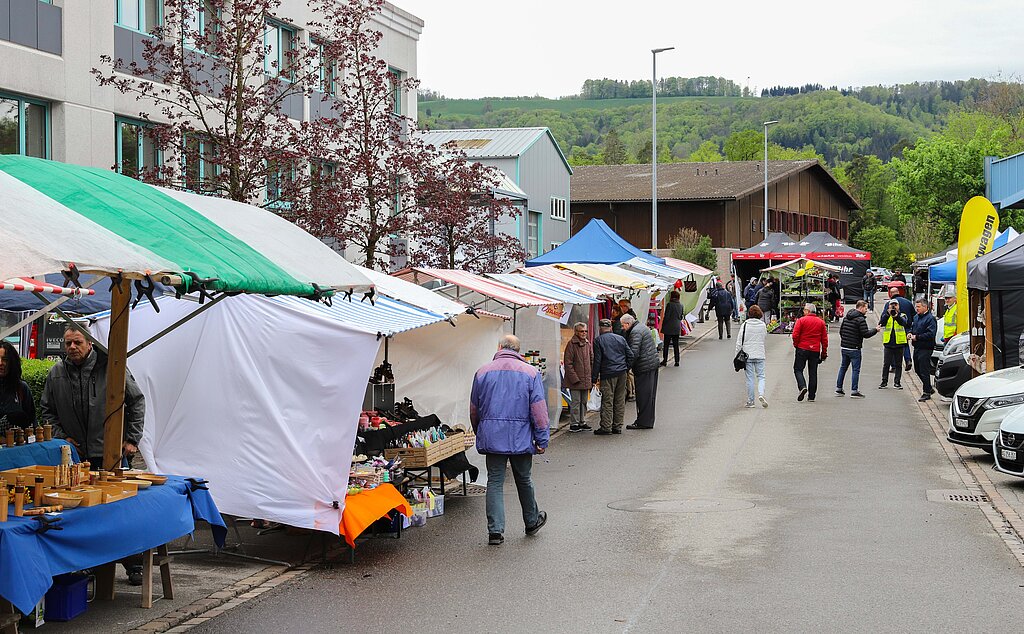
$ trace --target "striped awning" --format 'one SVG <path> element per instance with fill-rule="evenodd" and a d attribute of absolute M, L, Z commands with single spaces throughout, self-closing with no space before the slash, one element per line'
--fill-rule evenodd
<path fill-rule="evenodd" d="M 209 281 L 208 290 L 253 292 L 262 294 L 312 296 L 321 290 L 367 289 L 373 284 L 331 248 L 290 222 L 260 208 L 233 201 L 155 187 L 104 169 L 90 168 L 21 156 L 0 156 L 0 243 L 4 246 L 0 259 L 0 279 L 39 276 L 75 267 L 82 272 L 133 277 L 192 274 Z"/>
<path fill-rule="evenodd" d="M 519 269 L 522 273 L 528 276 L 543 280 L 560 287 L 597 298 L 602 297 L 609 297 L 619 295 L 621 290 L 595 282 L 560 268 L 555 265 L 543 265 Z"/>
<path fill-rule="evenodd" d="M 681 260 L 676 260 L 672 259 L 672 262 L 678 264 L 669 264 L 670 258 L 666 258 L 666 264 L 662 265 L 646 261 L 638 258 L 634 258 L 624 263 L 628 267 L 663 278 L 673 280 L 685 278 L 690 275 L 701 276 L 711 275 L 712 271 L 691 263 Z"/>
<path fill-rule="evenodd" d="M 415 267 L 404 271 L 396 272 L 396 276 L 409 281 L 420 282 L 436 279 L 446 283 L 513 306 L 540 306 L 564 303 L 559 300 L 539 294 L 525 291 L 467 271 L 448 269 L 423 268 Z"/>
<path fill-rule="evenodd" d="M 666 286 L 666 282 L 655 277 L 633 272 L 617 266 L 602 264 L 576 264 L 566 263 L 559 266 L 600 283 L 624 288 L 637 290 L 651 288 L 662 288 Z"/>
<path fill-rule="evenodd" d="M 29 278 L 13 278 L 0 282 L 0 290 L 19 291 L 76 297 L 96 294 L 93 289 L 84 288 L 64 287 L 55 285 Z"/>
<path fill-rule="evenodd" d="M 556 299 L 561 303 L 576 304 L 588 304 L 601 303 L 601 300 L 557 286 L 541 279 L 522 274 L 488 274 L 489 277 L 503 283 L 526 291 L 544 295 Z"/>
<path fill-rule="evenodd" d="M 333 301 L 331 306 L 294 297 L 279 297 L 271 298 L 274 302 L 314 311 L 330 319 L 344 323 L 348 327 L 372 334 L 390 336 L 436 323 L 446 321 L 446 317 L 385 297 L 377 296 L 372 304 L 369 300 L 360 301 L 355 296 L 351 301 L 340 299 Z"/>

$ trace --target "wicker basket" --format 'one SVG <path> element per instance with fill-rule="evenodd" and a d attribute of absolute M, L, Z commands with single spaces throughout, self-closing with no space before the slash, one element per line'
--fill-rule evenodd
<path fill-rule="evenodd" d="M 441 441 L 432 444 L 428 447 L 422 448 L 386 448 L 384 455 L 389 460 L 399 456 L 402 460 L 402 465 L 406 468 L 421 468 L 431 466 L 444 459 L 465 451 L 465 445 L 461 434 L 456 434 Z"/>

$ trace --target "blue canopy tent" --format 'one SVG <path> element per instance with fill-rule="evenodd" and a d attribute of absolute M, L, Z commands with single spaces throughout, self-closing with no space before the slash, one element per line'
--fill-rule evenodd
<path fill-rule="evenodd" d="M 665 264 L 665 260 L 644 252 L 626 241 L 618 235 L 601 219 L 592 219 L 585 227 L 561 245 L 546 253 L 525 262 L 527 267 L 556 264 L 572 263 L 577 264 L 618 264 L 636 258 L 658 264 Z"/>
<path fill-rule="evenodd" d="M 955 283 L 957 275 L 957 258 L 948 261 L 929 266 L 929 279 L 932 284 L 948 283 Z M 992 252 L 1004 246 L 1019 235 L 1012 227 L 1004 231 L 997 237 L 993 243 Z"/>

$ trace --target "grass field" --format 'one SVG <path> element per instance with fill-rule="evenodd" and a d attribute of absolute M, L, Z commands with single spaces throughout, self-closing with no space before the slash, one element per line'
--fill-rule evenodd
<path fill-rule="evenodd" d="M 491 110 L 516 108 L 526 110 L 550 109 L 564 113 L 582 109 L 594 109 L 599 110 L 649 104 L 650 98 L 588 100 L 535 98 L 513 99 L 491 98 L 493 99 L 467 99 L 432 101 L 420 101 L 418 107 L 421 115 L 425 115 L 429 108 L 431 115 L 483 115 L 489 103 Z M 660 97 L 659 103 L 693 100 L 738 101 L 741 97 Z"/>

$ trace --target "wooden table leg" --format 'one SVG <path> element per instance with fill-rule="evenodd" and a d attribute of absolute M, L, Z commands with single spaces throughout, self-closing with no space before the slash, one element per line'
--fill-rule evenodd
<path fill-rule="evenodd" d="M 153 549 L 148 549 L 141 554 L 143 561 L 141 599 L 141 607 L 145 609 L 151 608 L 153 604 Z"/>
<path fill-rule="evenodd" d="M 167 544 L 156 547 L 158 557 L 157 562 L 160 568 L 161 578 L 164 598 L 172 600 L 174 596 L 170 567 L 170 563 L 174 558 L 168 554 Z"/>
<path fill-rule="evenodd" d="M 100 566 L 96 568 L 96 598 L 103 600 L 112 600 L 116 597 L 115 584 L 115 579 L 116 563 L 112 562 Z"/>
<path fill-rule="evenodd" d="M 18 625 L 21 615 L 13 606 L 10 602 L 0 597 L 0 634 L 18 634 Z"/>

